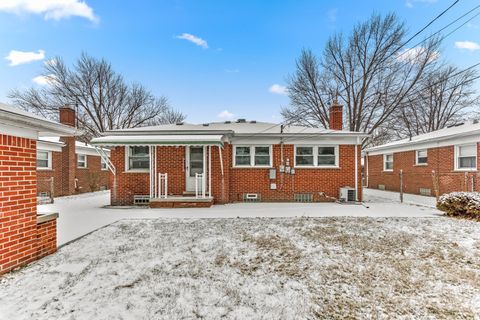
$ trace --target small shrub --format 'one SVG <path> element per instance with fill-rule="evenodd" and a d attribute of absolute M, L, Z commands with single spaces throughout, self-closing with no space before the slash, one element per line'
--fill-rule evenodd
<path fill-rule="evenodd" d="M 454 192 L 445 194 L 440 197 L 437 203 L 437 208 L 442 211 L 449 216 L 471 216 L 475 217 L 480 218 L 480 193 L 476 192 Z"/>

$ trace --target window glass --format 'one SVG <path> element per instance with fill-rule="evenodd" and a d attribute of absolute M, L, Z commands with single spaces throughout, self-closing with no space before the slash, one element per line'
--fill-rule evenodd
<path fill-rule="evenodd" d="M 47 151 L 37 151 L 37 167 L 40 168 L 49 168 L 49 152 Z"/>
<path fill-rule="evenodd" d="M 313 147 L 296 147 L 296 165 L 299 166 L 313 166 L 314 164 Z"/>
<path fill-rule="evenodd" d="M 249 165 L 251 164 L 250 155 L 250 147 L 240 146 L 242 147 L 235 147 L 235 153 L 236 151 L 235 158 L 235 164 L 238 165 Z"/>
<path fill-rule="evenodd" d="M 149 147 L 147 146 L 131 146 L 133 147 L 129 147 L 129 169 L 149 169 Z"/>
<path fill-rule="evenodd" d="M 474 143 L 473 145 L 459 146 L 458 149 L 458 154 L 457 165 L 458 169 L 475 169 L 477 160 L 476 157 L 476 146 Z"/>
<path fill-rule="evenodd" d="M 263 146 L 257 146 L 259 147 L 255 147 L 255 165 L 270 165 L 270 149 L 267 145 L 267 147 Z"/>
<path fill-rule="evenodd" d="M 427 156 L 427 150 L 420 150 L 418 151 L 417 152 L 417 164 L 427 164 L 428 159 Z"/>
<path fill-rule="evenodd" d="M 87 167 L 86 160 L 86 155 L 78 154 L 77 157 L 77 167 L 81 168 L 85 168 Z"/>
<path fill-rule="evenodd" d="M 107 169 L 107 164 L 103 158 L 101 158 L 101 169 L 103 170 L 107 170 L 108 168 Z"/>
<path fill-rule="evenodd" d="M 335 147 L 331 146 L 327 147 L 318 147 L 318 166 L 332 166 L 336 165 Z"/>
<path fill-rule="evenodd" d="M 393 170 L 393 155 L 389 154 L 391 155 L 385 155 L 385 160 L 384 169 L 387 170 Z"/>

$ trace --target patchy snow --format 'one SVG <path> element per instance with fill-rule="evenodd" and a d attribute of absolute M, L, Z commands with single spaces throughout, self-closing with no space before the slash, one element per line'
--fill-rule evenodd
<path fill-rule="evenodd" d="M 386 318 L 473 318 L 480 313 L 480 223 L 443 217 L 435 218 L 335 217 L 319 218 L 296 218 L 192 219 L 160 219 L 124 220 L 108 226 L 62 248 L 56 253 L 0 279 L 0 318 L 5 319 L 177 319 L 183 318 L 239 319 Z"/>
<path fill-rule="evenodd" d="M 391 191 L 380 190 L 376 189 L 364 188 L 363 190 L 363 194 L 365 202 L 374 202 L 379 203 L 383 202 L 394 203 L 400 203 L 400 193 Z M 436 208 L 436 198 L 434 197 L 403 193 L 403 203 L 406 204 L 416 205 L 429 207 Z"/>
<path fill-rule="evenodd" d="M 430 217 L 441 216 L 441 212 L 435 209 L 396 203 L 385 200 L 367 203 L 367 206 L 359 205 L 327 203 L 240 203 L 214 206 L 210 208 L 159 209 L 139 208 L 104 208 L 109 202 L 109 191 L 103 191 L 72 196 L 56 198 L 54 204 L 38 205 L 39 212 L 56 212 L 60 214 L 57 223 L 57 245 L 62 245 L 92 231 L 121 219 L 138 218 L 226 218 L 249 217 L 334 217 L 346 216 L 359 217 Z"/>

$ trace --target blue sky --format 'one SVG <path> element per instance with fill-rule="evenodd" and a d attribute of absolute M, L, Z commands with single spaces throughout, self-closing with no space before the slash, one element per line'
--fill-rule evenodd
<path fill-rule="evenodd" d="M 303 1 L 292 0 L 286 1 L 203 1 L 197 0 L 135 1 L 65 0 L 65 6 L 55 6 L 53 0 L 10 0 L 5 3 L 0 2 L 0 101 L 8 103 L 7 94 L 11 89 L 40 86 L 32 80 L 41 73 L 43 60 L 60 55 L 69 65 L 84 51 L 96 57 L 104 57 L 130 82 L 142 83 L 156 94 L 167 96 L 172 106 L 188 115 L 187 122 L 219 121 L 228 117 L 280 122 L 279 109 L 289 103 L 282 91 L 287 76 L 294 71 L 295 61 L 302 48 L 309 48 L 320 54 L 328 37 L 335 32 L 349 32 L 354 24 L 368 18 L 374 11 L 382 13 L 395 12 L 406 22 L 412 34 L 449 5 L 453 0 Z M 480 61 L 480 16 L 446 39 L 440 55 L 450 62 L 465 67 Z M 478 0 L 461 0 L 458 4 L 424 34 L 432 33 L 478 4 Z M 11 50 L 29 53 L 19 55 Z"/>

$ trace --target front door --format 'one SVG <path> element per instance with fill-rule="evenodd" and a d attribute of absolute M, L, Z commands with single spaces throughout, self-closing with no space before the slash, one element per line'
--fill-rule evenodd
<path fill-rule="evenodd" d="M 186 148 L 186 191 L 191 192 L 195 192 L 195 174 L 198 173 L 200 174 L 204 172 L 204 157 L 205 159 L 204 147 L 191 146 Z"/>

